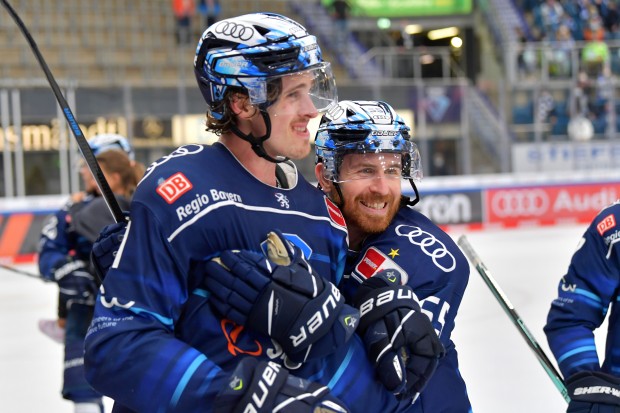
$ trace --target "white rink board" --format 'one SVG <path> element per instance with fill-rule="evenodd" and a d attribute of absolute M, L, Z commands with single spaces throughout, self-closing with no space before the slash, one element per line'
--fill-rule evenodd
<path fill-rule="evenodd" d="M 469 285 L 459 312 L 453 337 L 460 355 L 461 371 L 467 383 L 475 413 L 544 413 L 565 411 L 567 405 L 559 393 L 477 272 L 472 267 Z M 56 301 L 56 286 L 0 269 L 0 325 L 3 329 L 0 344 L 0 411 L 13 412 L 44 412 L 51 413 L 72 412 L 72 405 L 60 397 L 62 370 L 62 346 L 42 335 L 37 328 L 38 319 L 54 317 Z M 543 349 L 552 357 L 542 330 L 550 302 L 554 298 L 557 284 L 568 265 L 570 256 L 586 226 L 560 226 L 552 227 L 474 232 L 466 233 L 469 241 L 485 263 Z M 23 266 L 19 268 L 35 271 L 34 266 Z M 451 234 L 456 240 L 461 234 L 456 232 Z M 107 411 L 111 411 L 110 403 L 106 402 Z"/>

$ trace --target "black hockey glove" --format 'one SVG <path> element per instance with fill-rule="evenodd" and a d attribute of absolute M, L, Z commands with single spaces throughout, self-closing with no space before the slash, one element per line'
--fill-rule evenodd
<path fill-rule="evenodd" d="M 231 376 L 228 385 L 219 393 L 214 402 L 214 413 L 242 413 L 246 412 L 267 413 L 275 412 L 286 413 L 345 413 L 349 411 L 340 400 L 333 396 L 328 387 L 293 376 L 283 367 L 273 361 L 267 362 L 248 357 L 241 360 Z"/>
<path fill-rule="evenodd" d="M 384 385 L 400 399 L 416 398 L 425 386 L 436 369 L 440 358 L 444 356 L 444 349 L 428 317 L 422 313 L 417 298 L 409 286 L 401 284 L 401 274 L 394 270 L 384 270 L 364 282 L 356 292 L 353 301 L 360 310 L 361 319 L 358 331 L 363 339 L 370 358 L 376 367 L 377 374 Z"/>
<path fill-rule="evenodd" d="M 95 297 L 97 293 L 97 287 L 93 275 L 88 272 L 87 262 L 79 260 L 70 260 L 58 268 L 54 272 L 54 278 L 59 287 L 61 301 L 67 302 L 67 308 L 70 308 L 73 303 L 77 303 L 89 305 L 94 305 Z"/>
<path fill-rule="evenodd" d="M 571 400 L 566 413 L 620 413 L 620 378 L 601 372 L 586 371 L 571 375 L 566 381 L 567 390 Z"/>
<path fill-rule="evenodd" d="M 269 233 L 267 241 L 269 260 L 264 255 L 250 251 L 225 251 L 217 258 L 206 263 L 204 268 L 206 289 L 211 293 L 210 300 L 217 311 L 224 317 L 270 337 L 277 341 L 290 359 L 297 363 L 331 354 L 353 335 L 359 319 L 358 310 L 344 303 L 344 299 L 336 286 L 315 273 L 305 260 L 300 249 L 294 246 L 278 231 Z"/>
<path fill-rule="evenodd" d="M 123 222 L 115 223 L 104 227 L 93 245 L 90 256 L 91 265 L 94 273 L 98 279 L 100 284 L 103 280 L 107 272 L 113 263 L 117 252 L 120 247 L 126 231 L 127 222 Z"/>

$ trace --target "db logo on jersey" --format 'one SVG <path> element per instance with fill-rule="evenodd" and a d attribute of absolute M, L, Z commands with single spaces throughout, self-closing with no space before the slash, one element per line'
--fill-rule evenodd
<path fill-rule="evenodd" d="M 182 173 L 178 172 L 170 177 L 157 187 L 156 192 L 169 204 L 171 204 L 177 200 L 181 196 L 188 191 L 193 188 L 192 184 Z"/>
<path fill-rule="evenodd" d="M 613 214 L 611 214 L 606 217 L 598 224 L 597 225 L 597 229 L 599 233 L 601 236 L 608 230 L 616 226 L 616 223 L 615 218 Z"/>

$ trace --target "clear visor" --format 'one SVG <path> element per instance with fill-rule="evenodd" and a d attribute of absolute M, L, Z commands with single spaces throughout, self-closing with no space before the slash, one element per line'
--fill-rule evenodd
<path fill-rule="evenodd" d="M 364 145 L 345 153 L 334 177 L 334 181 L 339 183 L 356 180 L 379 179 L 379 178 L 388 179 L 412 179 L 420 182 L 423 176 L 420 154 L 416 144 L 408 141 L 402 144 L 402 151 L 394 152 L 385 152 L 380 149 L 372 149 Z"/>
<path fill-rule="evenodd" d="M 238 79 L 248 90 L 250 102 L 263 108 L 271 108 L 275 114 L 289 114 L 311 112 L 319 114 L 326 111 L 333 105 L 337 103 L 337 92 L 335 80 L 329 63 L 324 62 L 308 70 L 276 76 Z"/>

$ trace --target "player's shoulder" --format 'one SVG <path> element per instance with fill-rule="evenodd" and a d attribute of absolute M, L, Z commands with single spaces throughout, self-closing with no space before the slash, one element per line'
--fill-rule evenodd
<path fill-rule="evenodd" d="M 217 175 L 218 172 L 223 173 L 222 168 L 223 161 L 218 154 L 218 149 L 214 146 L 194 144 L 189 144 L 177 148 L 173 151 L 150 164 L 138 186 L 134 195 L 134 199 L 147 199 L 154 196 L 159 192 L 176 189 L 181 190 L 191 189 L 193 183 L 209 179 L 210 175 Z M 173 191 L 176 195 L 178 190 Z"/>
<path fill-rule="evenodd" d="M 388 228 L 371 243 L 387 254 L 397 263 L 405 267 L 412 265 L 415 267 L 426 264 L 434 266 L 446 273 L 450 273 L 462 267 L 468 267 L 466 258 L 450 235 L 417 210 L 407 207 L 403 207 L 399 211 Z M 412 259 L 412 257 L 419 257 L 419 259 Z"/>
<path fill-rule="evenodd" d="M 439 240 L 443 243 L 450 249 L 458 249 L 455 242 L 444 230 L 419 211 L 409 207 L 401 207 L 399 211 L 394 218 L 387 231 L 389 235 L 409 241 L 413 238 L 429 238 L 429 240 Z"/>
<path fill-rule="evenodd" d="M 184 170 L 191 171 L 193 166 L 197 164 L 203 164 L 203 169 L 208 169 L 204 167 L 211 167 L 211 163 L 207 164 L 205 162 L 215 162 L 218 156 L 215 156 L 216 148 L 212 146 L 196 144 L 187 144 L 179 147 L 151 163 L 146 170 L 142 180 L 140 184 L 151 181 L 157 181 L 160 176 L 170 171 L 179 170 Z"/>
<path fill-rule="evenodd" d="M 589 230 L 593 232 L 597 233 L 601 236 L 606 236 L 612 232 L 616 233 L 619 231 L 618 224 L 620 224 L 620 200 L 618 200 L 602 209 L 591 222 Z"/>
<path fill-rule="evenodd" d="M 301 174 L 297 173 L 297 181 L 294 190 L 290 193 L 302 202 L 298 206 L 304 212 L 314 216 L 328 217 L 334 227 L 342 231 L 346 231 L 346 222 L 342 213 L 337 204 L 333 201 L 320 189 L 316 185 L 311 183 Z"/>
<path fill-rule="evenodd" d="M 598 222 L 605 219 L 607 216 L 612 215 L 617 216 L 615 217 L 620 217 L 620 198 L 612 203 L 606 206 L 599 211 L 594 220 Z"/>

